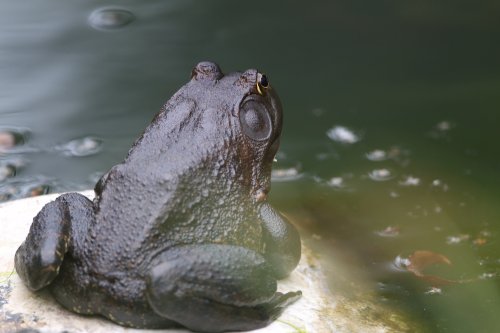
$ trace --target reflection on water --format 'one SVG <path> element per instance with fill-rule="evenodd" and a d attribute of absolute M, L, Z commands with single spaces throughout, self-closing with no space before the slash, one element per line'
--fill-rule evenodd
<path fill-rule="evenodd" d="M 229 1 L 210 2 L 176 1 L 109 1 L 104 8 L 99 1 L 72 2 L 22 1 L 3 3 L 0 18 L 0 201 L 52 192 L 91 188 L 101 174 L 123 158 L 126 152 L 166 99 L 188 80 L 192 66 L 201 60 L 215 60 L 227 71 L 257 67 L 266 71 L 279 91 L 286 111 L 281 150 L 274 167 L 271 201 L 301 226 L 304 237 L 311 243 L 321 243 L 324 258 L 346 252 L 356 259 L 355 269 L 379 295 L 381 303 L 405 311 L 409 321 L 419 320 L 432 332 L 493 331 L 500 326 L 499 312 L 500 234 L 498 125 L 500 52 L 498 16 L 500 9 L 495 1 L 481 1 L 474 6 L 437 4 L 433 1 L 372 3 L 368 1 L 298 2 L 281 3 L 256 1 L 242 11 L 239 4 Z M 394 268 L 394 258 L 407 258 L 416 251 L 430 251 L 444 255 L 452 262 L 451 271 L 442 271 L 443 267 L 427 267 L 424 273 L 472 282 L 441 286 L 432 285 L 407 270 Z"/>

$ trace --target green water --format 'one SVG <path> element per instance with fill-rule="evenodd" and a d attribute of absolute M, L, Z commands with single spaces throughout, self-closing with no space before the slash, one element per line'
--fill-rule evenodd
<path fill-rule="evenodd" d="M 356 263 L 356 269 L 384 305 L 403 311 L 410 322 L 419 321 L 428 332 L 492 332 L 500 329 L 500 258 L 499 157 L 500 59 L 500 4 L 496 1 L 337 1 L 284 2 L 180 1 L 107 1 L 105 5 L 118 5 L 130 11 L 134 18 L 129 24 L 110 30 L 92 28 L 88 20 L 92 12 L 104 5 L 101 1 L 0 1 L 0 128 L 25 133 L 25 143 L 0 154 L 0 163 L 16 164 L 16 174 L 1 180 L 0 191 L 6 200 L 30 195 L 34 186 L 50 192 L 91 188 L 98 176 L 123 158 L 129 147 L 167 98 L 188 80 L 192 66 L 201 60 L 216 60 L 226 72 L 254 67 L 264 70 L 279 92 L 285 108 L 285 124 L 281 150 L 275 168 L 299 173 L 288 179 L 275 178 L 270 200 L 300 226 L 307 242 L 321 245 L 323 258 L 348 253 Z M 443 286 L 437 294 L 430 284 L 395 266 L 396 257 L 407 257 L 416 250 L 427 250 L 446 255 L 454 265 L 432 268 L 428 272 L 445 278 L 467 282 Z M 72 140 L 92 136 L 103 142 L 95 152 L 83 157 L 65 155 L 60 148 Z M 360 139 L 354 143 L 334 142 L 326 133 L 336 126 L 344 126 Z M 374 151 L 381 161 L 368 159 Z M 382 180 L 373 180 L 377 176 L 388 176 Z"/>

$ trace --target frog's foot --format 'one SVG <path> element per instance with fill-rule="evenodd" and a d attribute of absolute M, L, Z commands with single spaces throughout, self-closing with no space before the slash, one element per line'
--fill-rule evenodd
<path fill-rule="evenodd" d="M 84 196 L 76 193 L 70 193 L 59 196 L 56 200 L 45 205 L 34 219 L 27 237 L 15 253 L 15 269 L 30 290 L 38 290 L 50 284 L 57 275 L 65 255 L 70 249 L 75 249 L 79 244 L 74 234 L 81 235 L 80 229 L 87 229 L 87 225 L 93 215 L 92 202 Z"/>
<path fill-rule="evenodd" d="M 300 297 L 301 291 L 283 294 L 276 292 L 276 280 L 267 262 L 260 254 L 248 249 L 236 246 L 207 244 L 203 245 L 184 246 L 168 250 L 157 259 L 157 263 L 150 272 L 147 283 L 147 295 L 150 305 L 159 315 L 177 322 L 195 331 L 206 332 L 238 331 L 255 329 L 266 326 L 277 318 L 288 305 Z"/>

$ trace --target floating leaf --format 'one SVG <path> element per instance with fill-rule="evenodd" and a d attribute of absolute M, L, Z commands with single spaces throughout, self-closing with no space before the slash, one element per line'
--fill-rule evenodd
<path fill-rule="evenodd" d="M 451 261 L 445 256 L 441 254 L 430 251 L 421 250 L 415 252 L 409 256 L 407 265 L 406 269 L 417 277 L 429 283 L 434 286 L 443 285 L 462 282 L 447 279 L 432 275 L 428 275 L 423 272 L 427 267 L 438 264 L 442 264 L 451 265 Z"/>
<path fill-rule="evenodd" d="M 476 238 L 477 239 L 474 239 L 473 243 L 475 244 L 473 245 L 481 246 L 485 245 L 488 242 L 486 238 Z"/>

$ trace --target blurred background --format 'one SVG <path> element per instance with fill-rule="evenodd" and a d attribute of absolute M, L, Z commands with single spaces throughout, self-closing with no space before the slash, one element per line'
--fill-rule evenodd
<path fill-rule="evenodd" d="M 500 329 L 500 252 L 499 159 L 500 89 L 500 2 L 491 0 L 469 1 L 294 1 L 280 2 L 190 1 L 1 1 L 0 6 L 0 202 L 52 192 L 92 189 L 98 177 L 125 157 L 128 149 L 165 101 L 189 79 L 192 67 L 201 60 L 214 60 L 227 72 L 256 68 L 266 73 L 283 101 L 285 116 L 282 144 L 274 170 L 270 201 L 300 228 L 304 240 L 324 257 L 342 261 L 349 272 L 336 271 L 334 266 L 329 273 L 331 288 L 350 289 L 341 276 L 357 275 L 383 305 L 403 312 L 409 323 L 416 322 L 427 332 L 491 332 Z"/>

